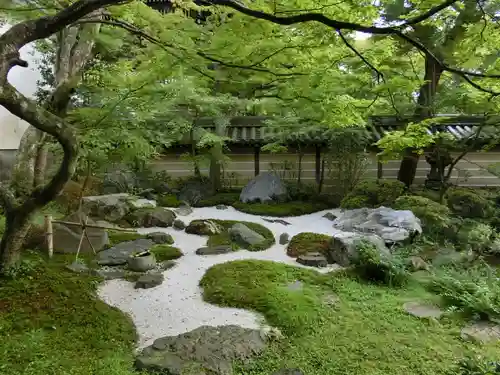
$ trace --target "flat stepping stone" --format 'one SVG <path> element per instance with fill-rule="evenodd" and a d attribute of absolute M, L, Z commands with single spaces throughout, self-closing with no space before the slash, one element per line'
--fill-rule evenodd
<path fill-rule="evenodd" d="M 301 281 L 297 280 L 296 281 L 287 285 L 287 289 L 291 291 L 301 291 L 303 288 L 303 284 Z"/>
<path fill-rule="evenodd" d="M 418 318 L 423 318 L 438 319 L 443 315 L 443 311 L 437 307 L 432 305 L 420 302 L 408 302 L 403 305 L 404 310 L 409 314 Z"/>
<path fill-rule="evenodd" d="M 196 254 L 199 255 L 214 255 L 231 253 L 233 251 L 231 246 L 229 245 L 218 245 L 220 246 L 208 247 L 203 247 L 196 250 Z"/>
<path fill-rule="evenodd" d="M 323 304 L 329 307 L 333 307 L 336 306 L 339 301 L 340 300 L 338 296 L 334 294 L 328 294 L 323 297 Z"/>
<path fill-rule="evenodd" d="M 298 257 L 297 257 L 296 261 L 301 264 L 307 266 L 316 267 L 320 268 L 323 267 L 327 267 L 328 263 L 328 262 L 325 256 L 320 253 L 307 253 Z"/>
<path fill-rule="evenodd" d="M 157 274 L 148 274 L 140 276 L 135 285 L 135 289 L 140 289 L 138 288 L 147 289 L 152 288 L 158 286 L 162 284 L 164 280 L 164 275 L 160 273 L 155 273 Z"/>
<path fill-rule="evenodd" d="M 461 338 L 467 341 L 471 341 L 483 344 L 498 341 L 500 340 L 500 325 L 490 322 L 484 321 L 479 322 L 475 322 L 465 327 L 461 331 Z"/>

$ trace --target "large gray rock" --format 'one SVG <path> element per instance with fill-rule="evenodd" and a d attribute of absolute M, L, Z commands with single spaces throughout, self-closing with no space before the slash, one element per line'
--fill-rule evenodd
<path fill-rule="evenodd" d="M 251 180 L 242 190 L 240 197 L 240 201 L 245 203 L 250 202 L 265 202 L 277 199 L 283 199 L 287 194 L 287 190 L 285 185 L 279 176 L 276 172 L 263 172 Z"/>
<path fill-rule="evenodd" d="M 423 233 L 420 220 L 411 211 L 405 210 L 396 210 L 382 206 L 374 209 L 364 208 L 345 211 L 333 221 L 334 228 L 347 232 L 356 232 L 376 234 L 380 237 L 387 243 L 394 243 L 401 242 L 417 234 Z"/>
<path fill-rule="evenodd" d="M 145 251 L 149 249 L 154 246 L 154 241 L 147 239 L 138 239 L 138 240 L 123 242 L 115 246 L 108 249 L 102 251 L 97 254 L 96 258 L 98 265 L 122 265 L 127 263 L 128 259 L 131 255 Z"/>
<path fill-rule="evenodd" d="M 131 209 L 129 202 L 130 195 L 125 193 L 120 194 L 113 194 L 97 196 L 92 196 L 84 197 L 82 201 L 82 210 L 90 215 L 90 216 L 99 218 L 107 221 L 114 222 L 118 221 L 127 215 Z"/>
<path fill-rule="evenodd" d="M 171 227 L 176 217 L 176 215 L 173 211 L 160 207 L 152 209 L 148 208 L 144 208 L 136 210 L 129 214 L 126 219 L 128 223 L 134 227 Z"/>
<path fill-rule="evenodd" d="M 53 244 L 55 252 L 64 253 L 76 253 L 79 245 L 82 234 L 82 230 L 81 226 L 76 226 L 64 224 L 54 223 L 53 228 Z M 86 231 L 88 238 L 84 237 L 80 251 L 84 253 L 88 252 L 92 252 L 92 245 L 96 252 L 102 250 L 109 242 L 108 234 L 106 230 L 94 228 L 87 228 Z M 86 215 L 78 212 L 65 217 L 62 221 L 77 223 L 85 222 L 86 218 Z M 87 224 L 97 225 L 94 221 L 88 218 Z"/>
<path fill-rule="evenodd" d="M 230 228 L 229 233 L 231 240 L 238 244 L 242 246 L 249 246 L 258 245 L 264 243 L 266 239 L 260 234 L 251 229 L 245 225 L 241 223 L 236 223 Z"/>
<path fill-rule="evenodd" d="M 233 362 L 246 362 L 253 357 L 259 354 L 265 349 L 267 338 L 261 331 L 248 329 L 233 325 L 219 327 L 203 326 L 184 334 L 156 339 L 152 346 L 145 348 L 137 358 L 135 364 L 137 369 L 173 375 L 189 374 L 206 375 L 233 375 Z"/>
<path fill-rule="evenodd" d="M 333 236 L 330 241 L 325 255 L 327 258 L 329 263 L 336 263 L 341 266 L 347 267 L 354 263 L 359 256 L 358 245 L 363 241 L 373 243 L 382 256 L 387 257 L 391 256 L 390 250 L 386 247 L 383 239 L 376 235 L 372 235 L 349 232 L 341 232 Z"/>

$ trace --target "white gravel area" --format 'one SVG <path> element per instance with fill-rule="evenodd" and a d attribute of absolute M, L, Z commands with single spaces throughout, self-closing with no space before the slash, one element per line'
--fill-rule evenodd
<path fill-rule="evenodd" d="M 247 221 L 262 224 L 274 233 L 277 243 L 266 251 L 256 252 L 242 250 L 228 254 L 200 256 L 194 253 L 197 249 L 206 245 L 207 237 L 189 234 L 172 228 L 140 228 L 139 233 L 164 232 L 171 234 L 175 241 L 174 245 L 183 251 L 184 256 L 177 260 L 174 267 L 165 272 L 165 281 L 160 286 L 149 289 L 134 289 L 134 283 L 119 279 L 108 281 L 101 285 L 98 292 L 101 299 L 131 316 L 135 324 L 139 336 L 138 349 L 151 345 L 157 338 L 185 333 L 201 326 L 235 325 L 255 329 L 267 327 L 262 316 L 251 311 L 233 308 L 223 308 L 204 302 L 202 298 L 202 292 L 198 284 L 205 272 L 214 265 L 234 260 L 253 259 L 274 261 L 302 267 L 286 254 L 286 245 L 278 244 L 279 236 L 285 232 L 292 236 L 301 232 L 312 232 L 332 235 L 338 231 L 333 228 L 330 220 L 322 217 L 327 211 L 338 215 L 338 210 L 328 210 L 296 217 L 266 218 L 285 220 L 292 225 L 286 225 L 264 221 L 262 216 L 253 215 L 240 212 L 231 207 L 225 210 L 220 210 L 213 207 L 193 208 L 193 214 L 178 217 L 187 224 L 194 219 L 214 219 Z M 326 273 L 338 267 L 334 266 L 315 270 Z"/>

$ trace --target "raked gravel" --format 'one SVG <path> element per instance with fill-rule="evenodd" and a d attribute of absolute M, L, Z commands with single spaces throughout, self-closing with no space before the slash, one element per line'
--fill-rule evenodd
<path fill-rule="evenodd" d="M 279 218 L 290 223 L 291 225 L 272 223 L 263 220 L 264 216 L 253 215 L 240 212 L 231 207 L 225 210 L 219 210 L 212 206 L 202 208 L 193 208 L 191 215 L 178 217 L 187 224 L 194 219 L 212 219 L 247 221 L 262 224 L 274 233 L 276 244 L 266 251 L 254 252 L 243 250 L 227 254 L 202 256 L 194 254 L 197 249 L 206 245 L 207 237 L 189 234 L 172 228 L 140 228 L 139 233 L 164 232 L 171 234 L 175 241 L 174 245 L 183 251 L 184 256 L 177 260 L 174 267 L 165 272 L 165 281 L 160 286 L 150 289 L 134 289 L 134 283 L 119 279 L 104 282 L 100 287 L 98 292 L 101 299 L 131 316 L 136 327 L 139 338 L 138 349 L 151 345 L 157 338 L 185 333 L 204 325 L 215 326 L 232 324 L 254 329 L 268 328 L 262 316 L 254 312 L 242 309 L 220 307 L 204 302 L 202 298 L 202 292 L 198 284 L 205 272 L 211 267 L 217 264 L 235 260 L 253 259 L 274 261 L 305 268 L 286 255 L 286 245 L 277 244 L 280 234 L 286 231 L 291 237 L 301 232 L 311 232 L 332 235 L 339 231 L 332 227 L 332 221 L 322 217 L 327 212 L 338 214 L 334 209 L 301 216 Z M 315 270 L 323 273 L 335 270 L 335 266 Z"/>

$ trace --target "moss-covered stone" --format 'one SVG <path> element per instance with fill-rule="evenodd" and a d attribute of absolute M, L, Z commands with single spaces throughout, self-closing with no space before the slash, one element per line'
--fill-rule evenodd
<path fill-rule="evenodd" d="M 292 257 L 297 257 L 304 254 L 308 253 L 313 252 L 325 253 L 328 249 L 329 243 L 331 236 L 320 234 L 308 232 L 303 232 L 298 234 L 293 237 L 288 245 L 287 250 L 287 254 Z"/>
<path fill-rule="evenodd" d="M 157 205 L 163 207 L 172 207 L 176 208 L 180 206 L 182 203 L 177 197 L 175 194 L 166 194 L 164 195 L 160 195 L 157 199 Z"/>
<path fill-rule="evenodd" d="M 133 241 L 139 239 L 144 239 L 148 237 L 145 235 L 140 234 L 136 232 L 130 232 L 114 231 L 110 230 L 109 232 L 108 230 L 109 243 L 109 247 L 115 246 L 116 245 L 122 242 Z"/>
<path fill-rule="evenodd" d="M 155 255 L 157 261 L 160 262 L 177 259 L 183 256 L 182 252 L 179 248 L 168 245 L 163 244 L 161 245 L 156 245 L 152 247 L 149 251 Z"/>

